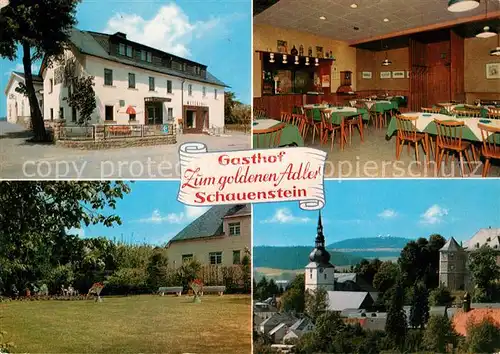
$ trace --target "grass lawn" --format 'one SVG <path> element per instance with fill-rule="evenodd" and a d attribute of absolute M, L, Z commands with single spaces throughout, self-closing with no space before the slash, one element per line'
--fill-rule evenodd
<path fill-rule="evenodd" d="M 143 295 L 126 297 L 103 297 L 103 303 L 96 303 L 92 301 L 43 301 L 21 302 L 16 301 L 0 304 L 0 330 L 8 332 L 6 339 L 16 345 L 15 352 L 32 353 L 197 353 L 243 353 L 247 354 L 251 352 L 251 297 L 242 295 L 204 296 L 201 304 L 192 303 L 192 297 L 183 297 Z"/>

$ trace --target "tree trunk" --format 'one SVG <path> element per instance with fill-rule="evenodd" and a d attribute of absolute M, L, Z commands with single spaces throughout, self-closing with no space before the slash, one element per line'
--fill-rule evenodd
<path fill-rule="evenodd" d="M 34 141 L 42 142 L 47 140 L 47 136 L 44 124 L 42 115 L 34 87 L 31 67 L 32 65 L 31 52 L 29 43 L 23 41 L 23 63 L 25 76 L 25 80 L 26 92 L 29 100 L 31 116 L 32 125 L 34 136 Z"/>

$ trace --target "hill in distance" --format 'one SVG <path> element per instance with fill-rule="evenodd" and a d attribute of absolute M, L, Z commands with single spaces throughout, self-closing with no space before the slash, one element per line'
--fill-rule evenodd
<path fill-rule="evenodd" d="M 400 251 L 408 242 L 412 241 L 411 239 L 389 236 L 382 236 L 380 237 L 354 238 L 335 242 L 327 246 L 328 249 L 341 250 L 377 250 L 392 249 Z"/>
<path fill-rule="evenodd" d="M 309 246 L 293 246 L 283 247 L 261 246 L 255 246 L 253 249 L 253 266 L 256 268 L 266 268 L 286 270 L 292 270 L 303 269 L 309 263 L 309 255 L 313 248 Z M 337 266 L 346 266 L 355 265 L 361 261 L 363 257 L 361 257 L 347 253 L 329 250 L 331 257 L 331 263 Z"/>

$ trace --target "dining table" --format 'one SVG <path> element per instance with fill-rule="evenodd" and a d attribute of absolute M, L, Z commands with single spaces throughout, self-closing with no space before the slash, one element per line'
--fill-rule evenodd
<path fill-rule="evenodd" d="M 254 120 L 252 124 L 253 138 L 253 147 L 257 146 L 265 148 L 270 148 L 270 146 L 263 146 L 265 140 L 263 137 L 264 134 L 258 134 L 260 132 L 270 129 L 279 125 L 283 125 L 283 129 L 281 133 L 280 140 L 278 144 L 279 147 L 292 146 L 296 146 L 303 147 L 304 143 L 303 139 L 299 131 L 298 127 L 292 124 L 285 123 L 278 120 L 266 118 L 262 118 Z"/>
<path fill-rule="evenodd" d="M 455 111 L 456 112 L 475 110 L 479 110 L 480 112 L 480 116 L 483 118 L 487 118 L 489 110 L 488 107 L 484 106 L 475 106 L 463 104 L 440 103 L 433 107 L 440 107 L 441 109 L 440 113 L 448 115 L 453 115 Z"/>
<path fill-rule="evenodd" d="M 500 119 L 491 119 L 472 117 L 460 117 L 439 113 L 410 112 L 404 114 L 404 116 L 411 117 L 415 117 L 419 118 L 415 121 L 415 125 L 417 132 L 427 133 L 431 135 L 437 135 L 437 129 L 434 121 L 435 119 L 443 121 L 464 121 L 464 127 L 462 131 L 462 139 L 480 143 L 482 140 L 481 129 L 477 126 L 480 123 L 496 128 L 500 129 Z M 388 126 L 386 135 L 389 138 L 393 136 L 397 130 L 396 118 L 394 117 L 390 122 Z"/>

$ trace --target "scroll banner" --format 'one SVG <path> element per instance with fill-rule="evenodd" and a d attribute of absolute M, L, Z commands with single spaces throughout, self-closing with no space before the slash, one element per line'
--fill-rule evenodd
<path fill-rule="evenodd" d="M 178 201 L 191 206 L 203 206 L 227 204 L 265 203 L 273 202 L 298 201 L 301 209 L 308 210 L 317 210 L 323 208 L 325 203 L 323 182 L 325 161 L 327 153 L 320 150 L 302 147 L 222 152 L 208 152 L 206 146 L 201 143 L 185 143 L 180 147 L 181 181 L 178 197 Z"/>

